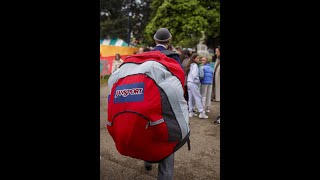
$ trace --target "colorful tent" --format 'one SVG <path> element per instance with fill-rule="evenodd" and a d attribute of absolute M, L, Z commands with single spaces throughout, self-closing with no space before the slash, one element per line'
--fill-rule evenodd
<path fill-rule="evenodd" d="M 112 62 L 115 56 L 115 54 L 120 54 L 121 58 L 121 59 L 125 60 L 125 58 L 129 55 L 131 55 L 138 51 L 138 48 L 132 47 L 128 47 L 128 44 L 121 39 L 115 38 L 111 38 L 113 39 L 108 39 L 100 40 L 100 74 L 103 75 L 110 74 L 112 71 Z"/>
<path fill-rule="evenodd" d="M 103 45 L 118 46 L 124 46 L 128 47 L 128 44 L 124 41 L 121 39 L 117 38 L 114 38 L 110 39 L 106 39 L 100 40 L 100 44 Z"/>

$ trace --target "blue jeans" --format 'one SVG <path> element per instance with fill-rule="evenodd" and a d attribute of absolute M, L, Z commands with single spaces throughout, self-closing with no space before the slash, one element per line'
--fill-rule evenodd
<path fill-rule="evenodd" d="M 158 164 L 158 175 L 157 180 L 172 180 L 173 178 L 174 160 L 174 153 L 172 154 Z M 145 166 L 151 166 L 152 164 L 153 163 L 145 162 Z"/>

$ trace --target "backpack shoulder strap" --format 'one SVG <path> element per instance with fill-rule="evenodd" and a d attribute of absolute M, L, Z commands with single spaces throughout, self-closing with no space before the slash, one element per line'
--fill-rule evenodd
<path fill-rule="evenodd" d="M 146 52 L 139 54 L 137 54 L 129 56 L 125 59 L 124 63 L 122 63 L 120 67 L 125 64 L 130 63 L 141 64 L 148 61 L 155 61 L 161 64 L 167 68 L 170 72 L 173 75 L 177 77 L 180 81 L 183 87 L 185 79 L 184 72 L 181 66 L 178 62 L 167 56 L 163 53 L 159 51 L 148 51 L 150 52 Z M 172 53 L 169 54 L 177 54 L 172 52 Z"/>
<path fill-rule="evenodd" d="M 168 57 L 177 56 L 179 56 L 179 54 L 168 50 L 164 50 L 160 52 L 164 54 Z"/>

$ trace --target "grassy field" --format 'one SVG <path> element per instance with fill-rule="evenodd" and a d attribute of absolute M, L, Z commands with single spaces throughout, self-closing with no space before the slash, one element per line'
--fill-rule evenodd
<path fill-rule="evenodd" d="M 111 76 L 109 75 L 105 75 L 103 79 L 101 76 L 100 81 L 100 86 L 103 85 L 107 85 L 109 77 Z"/>

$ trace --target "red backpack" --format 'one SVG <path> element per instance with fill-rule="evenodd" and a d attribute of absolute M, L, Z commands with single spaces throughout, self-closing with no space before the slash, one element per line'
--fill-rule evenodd
<path fill-rule="evenodd" d="M 123 155 L 151 162 L 158 162 L 164 159 L 179 149 L 187 142 L 190 151 L 190 143 L 189 139 L 190 131 L 189 129 L 187 104 L 183 96 L 183 87 L 185 78 L 183 70 L 179 63 L 164 54 L 171 55 L 166 50 L 165 54 L 158 51 L 152 51 L 130 56 L 126 58 L 124 62 L 116 72 L 110 76 L 109 81 L 110 92 L 108 102 L 108 115 L 107 128 L 115 143 L 118 152 Z"/>

